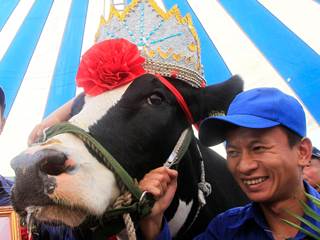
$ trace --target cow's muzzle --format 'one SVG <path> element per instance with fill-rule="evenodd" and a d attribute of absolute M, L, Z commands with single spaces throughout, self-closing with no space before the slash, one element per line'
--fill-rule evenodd
<path fill-rule="evenodd" d="M 53 204 L 52 200 L 48 196 L 53 193 L 56 187 L 56 181 L 55 177 L 69 170 L 70 167 L 66 165 L 67 157 L 64 153 L 51 149 L 42 149 L 34 153 L 24 153 L 14 158 L 11 162 L 11 166 L 14 170 L 16 174 L 16 180 L 12 192 L 12 200 L 14 208 L 18 211 L 22 211 L 29 206 L 44 206 Z"/>

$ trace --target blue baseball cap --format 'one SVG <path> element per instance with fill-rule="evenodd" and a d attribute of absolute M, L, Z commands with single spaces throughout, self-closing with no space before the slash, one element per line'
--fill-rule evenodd
<path fill-rule="evenodd" d="M 316 158 L 320 159 L 320 150 L 315 147 L 313 147 L 312 152 L 312 156 Z"/>
<path fill-rule="evenodd" d="M 225 141 L 225 136 L 228 129 L 235 126 L 250 128 L 258 128 L 256 129 L 268 128 L 280 125 L 284 126 L 302 137 L 306 136 L 306 120 L 304 111 L 300 103 L 294 98 L 275 88 L 256 88 L 239 93 L 231 103 L 225 116 L 215 116 L 209 117 L 203 120 L 200 126 L 199 133 L 199 138 L 202 144 L 209 146 L 215 145 Z"/>

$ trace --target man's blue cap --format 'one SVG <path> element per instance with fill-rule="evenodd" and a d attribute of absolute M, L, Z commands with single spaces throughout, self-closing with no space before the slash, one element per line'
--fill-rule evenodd
<path fill-rule="evenodd" d="M 320 150 L 315 147 L 313 147 L 312 152 L 312 156 L 316 158 L 320 159 Z"/>
<path fill-rule="evenodd" d="M 304 110 L 298 101 L 294 98 L 286 94 L 275 88 L 257 88 L 242 92 L 236 96 L 230 105 L 226 116 L 215 116 L 209 117 L 203 120 L 200 126 L 199 133 L 199 138 L 202 144 L 209 146 L 215 145 L 225 141 L 226 132 L 231 127 L 237 126 L 241 127 L 262 129 L 263 128 L 268 128 L 280 125 L 284 126 L 302 137 L 306 136 L 306 120 Z"/>

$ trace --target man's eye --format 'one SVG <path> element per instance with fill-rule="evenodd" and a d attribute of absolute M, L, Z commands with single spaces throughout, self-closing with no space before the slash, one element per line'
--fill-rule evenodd
<path fill-rule="evenodd" d="M 253 150 L 256 152 L 262 152 L 266 150 L 267 149 L 263 146 L 257 146 L 253 147 Z"/>
<path fill-rule="evenodd" d="M 233 158 L 238 156 L 240 154 L 236 151 L 232 150 L 228 150 L 227 153 L 227 158 Z"/>

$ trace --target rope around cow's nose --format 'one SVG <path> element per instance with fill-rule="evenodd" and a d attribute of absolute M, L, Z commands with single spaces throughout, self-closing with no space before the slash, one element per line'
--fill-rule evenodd
<path fill-rule="evenodd" d="M 131 217 L 129 213 L 124 213 L 122 216 L 125 224 L 128 237 L 129 240 L 136 240 L 136 233 L 135 229 L 134 224 Z M 132 196 L 130 192 L 127 191 L 125 192 L 117 198 L 113 205 L 113 209 L 118 209 L 124 206 L 131 204 L 132 200 Z"/>
<path fill-rule="evenodd" d="M 96 153 L 99 159 L 98 160 L 114 173 L 118 185 L 120 189 L 120 195 L 104 215 L 113 217 L 121 214 L 125 224 L 129 240 L 136 240 L 136 236 L 134 224 L 130 214 L 131 213 L 137 212 L 140 218 L 146 216 L 151 210 L 155 201 L 150 195 L 140 190 L 136 181 L 131 178 L 131 177 L 106 149 L 88 133 L 82 129 L 67 122 L 63 123 L 60 123 L 48 129 L 45 133 L 43 141 L 44 143 L 48 139 L 56 135 L 64 133 L 69 133 L 73 134 L 84 142 L 92 151 Z M 182 133 L 170 156 L 164 165 L 169 168 L 175 165 L 177 165 L 187 150 L 192 138 L 192 128 L 189 127 Z"/>
<path fill-rule="evenodd" d="M 123 168 L 104 147 L 89 134 L 80 128 L 67 122 L 60 123 L 52 127 L 47 130 L 42 141 L 44 142 L 56 135 L 65 133 L 69 133 L 73 134 L 84 142 L 92 151 L 96 153 L 99 159 L 98 160 L 104 164 L 107 168 L 113 172 L 120 190 L 120 195 L 106 212 L 103 217 L 109 218 L 107 216 L 113 217 L 121 215 L 124 221 L 128 235 L 129 240 L 136 240 L 136 236 L 134 224 L 132 219 L 129 213 L 136 213 L 140 217 L 146 216 L 151 210 L 153 206 L 154 200 L 150 195 L 144 193 L 139 189 L 138 184 Z M 105 240 L 105 236 L 98 236 Z"/>

